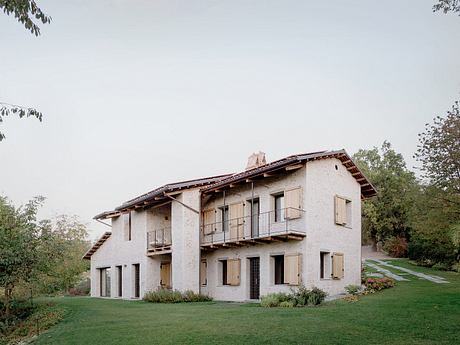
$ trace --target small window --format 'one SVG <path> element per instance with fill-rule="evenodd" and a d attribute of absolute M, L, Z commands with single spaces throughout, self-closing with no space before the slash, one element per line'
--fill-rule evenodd
<path fill-rule="evenodd" d="M 282 193 L 274 196 L 275 210 L 275 222 L 280 222 L 284 221 L 284 197 L 284 193 Z"/>
<path fill-rule="evenodd" d="M 330 277 L 330 253 L 328 252 L 320 252 L 320 279 L 325 279 Z"/>
<path fill-rule="evenodd" d="M 230 285 L 228 284 L 227 273 L 227 260 L 220 260 L 221 264 L 222 272 L 222 285 Z"/>
<path fill-rule="evenodd" d="M 223 232 L 227 232 L 229 227 L 228 220 L 229 222 L 229 207 L 227 206 L 222 206 L 224 207 L 220 207 L 221 218 L 222 226 L 222 230 Z"/>
<path fill-rule="evenodd" d="M 132 230 L 131 232 L 132 225 L 131 212 L 128 213 L 124 214 L 123 215 L 123 219 L 124 237 L 125 241 L 131 241 L 132 237 Z"/>
<path fill-rule="evenodd" d="M 277 256 L 273 256 L 274 262 L 274 284 L 277 285 L 284 284 L 284 255 L 275 255 Z"/>

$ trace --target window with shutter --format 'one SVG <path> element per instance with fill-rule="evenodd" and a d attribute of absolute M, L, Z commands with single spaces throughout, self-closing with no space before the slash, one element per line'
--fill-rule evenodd
<path fill-rule="evenodd" d="M 286 190 L 284 194 L 285 198 L 286 216 L 287 219 L 293 219 L 300 218 L 301 216 L 301 208 L 302 210 L 301 201 L 301 193 L 302 189 L 300 187 L 298 188 L 293 189 L 289 190 Z"/>
<path fill-rule="evenodd" d="M 244 204 L 242 201 L 241 203 L 233 204 L 229 206 L 230 218 L 230 240 L 244 239 Z"/>
<path fill-rule="evenodd" d="M 332 262 L 332 278 L 335 279 L 342 279 L 344 276 L 344 257 L 342 253 L 333 253 Z"/>
<path fill-rule="evenodd" d="M 230 259 L 228 260 L 227 261 L 227 281 L 228 285 L 236 286 L 240 285 L 240 259 Z"/>
<path fill-rule="evenodd" d="M 285 255 L 284 260 L 284 283 L 290 285 L 299 285 L 300 281 L 300 265 L 301 259 L 300 261 L 301 255 L 299 254 L 296 254 L 292 255 Z"/>
<path fill-rule="evenodd" d="M 212 234 L 215 230 L 216 217 L 216 213 L 215 209 L 210 209 L 203 211 L 203 225 L 204 235 Z"/>
<path fill-rule="evenodd" d="M 346 206 L 347 200 L 344 198 L 337 196 L 335 196 L 335 223 L 339 225 L 346 225 L 347 221 Z"/>

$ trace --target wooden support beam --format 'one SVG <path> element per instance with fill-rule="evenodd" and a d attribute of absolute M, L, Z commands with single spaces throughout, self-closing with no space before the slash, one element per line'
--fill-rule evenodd
<path fill-rule="evenodd" d="M 275 175 L 268 173 L 264 173 L 263 176 L 265 178 L 269 177 L 273 177 Z"/>
<path fill-rule="evenodd" d="M 285 168 L 286 171 L 296 170 L 302 168 L 303 166 L 303 164 L 297 164 L 293 165 L 290 165 Z"/>

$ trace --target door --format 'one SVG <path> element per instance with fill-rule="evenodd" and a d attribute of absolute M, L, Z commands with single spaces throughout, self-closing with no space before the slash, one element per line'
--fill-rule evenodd
<path fill-rule="evenodd" d="M 135 298 L 139 298 L 140 296 L 140 265 L 138 264 L 134 264 L 134 296 Z"/>
<path fill-rule="evenodd" d="M 169 263 L 161 263 L 160 268 L 160 285 L 162 288 L 169 289 L 171 288 L 171 263 L 167 262 Z"/>
<path fill-rule="evenodd" d="M 251 203 L 251 209 L 252 207 L 251 216 L 251 238 L 255 238 L 259 236 L 259 222 L 260 208 L 259 199 L 253 199 Z"/>
<path fill-rule="evenodd" d="M 260 297 L 260 258 L 256 257 L 258 258 L 251 258 L 249 259 L 250 269 L 250 299 L 259 299 Z"/>

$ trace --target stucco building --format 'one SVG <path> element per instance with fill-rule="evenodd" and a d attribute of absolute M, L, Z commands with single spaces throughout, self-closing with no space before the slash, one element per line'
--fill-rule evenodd
<path fill-rule="evenodd" d="M 163 288 L 194 291 L 209 295 L 218 300 L 241 301 L 254 299 L 271 292 L 288 291 L 290 287 L 302 284 L 308 287 L 316 286 L 332 294 L 341 293 L 348 284 L 360 284 L 361 258 L 361 200 L 375 195 L 375 189 L 344 150 L 293 155 L 267 164 L 262 153 L 250 156 L 247 169 L 240 173 L 204 178 L 165 185 L 124 203 L 114 210 L 98 214 L 95 219 L 111 223 L 111 232 L 106 232 L 83 257 L 91 260 L 91 295 L 118 298 L 141 298 L 148 291 Z"/>

